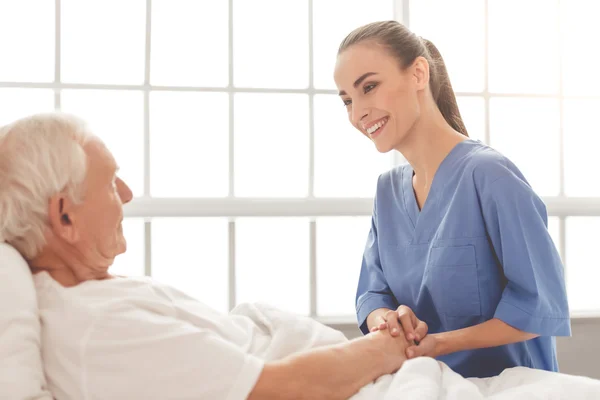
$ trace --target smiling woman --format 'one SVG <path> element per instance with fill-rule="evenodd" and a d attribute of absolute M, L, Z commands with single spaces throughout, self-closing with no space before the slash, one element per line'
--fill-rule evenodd
<path fill-rule="evenodd" d="M 350 119 L 354 126 L 374 141 L 380 152 L 389 152 L 392 138 L 375 141 L 376 137 L 381 137 L 391 116 L 391 128 L 397 127 L 401 132 L 408 132 L 412 127 L 421 110 L 410 107 L 415 104 L 410 97 L 413 93 L 405 88 L 415 68 L 428 76 L 428 82 L 435 104 L 449 125 L 456 131 L 468 136 L 466 128 L 462 120 L 458 106 L 442 56 L 433 43 L 417 36 L 395 20 L 370 25 L 352 32 L 341 44 L 338 51 L 338 63 L 336 69 L 336 81 L 341 83 L 347 78 L 351 81 L 353 77 L 358 76 L 352 83 L 352 93 L 342 88 L 339 93 L 348 110 Z M 365 119 L 364 109 L 370 105 L 379 111 Z M 377 98 L 379 103 L 373 105 L 373 91 L 383 91 Z M 367 66 L 375 66 L 372 71 Z M 353 68 L 340 68 L 349 65 Z M 392 115 L 391 110 L 398 110 Z"/>
<path fill-rule="evenodd" d="M 569 314 L 562 262 L 548 230 L 548 219 L 545 206 L 515 164 L 498 152 L 476 140 L 469 139 L 440 53 L 431 42 L 418 37 L 396 21 L 385 21 L 368 24 L 350 33 L 340 46 L 335 71 L 335 80 L 353 126 L 373 141 L 379 152 L 399 151 L 409 162 L 382 174 L 378 179 L 371 228 L 364 252 L 356 299 L 357 320 L 364 334 L 388 328 L 392 335 L 402 334 L 417 343 L 407 350 L 408 357 L 428 356 L 439 358 L 464 377 L 488 377 L 500 374 L 504 369 L 519 366 L 557 371 L 558 367 L 554 336 L 570 336 Z"/>

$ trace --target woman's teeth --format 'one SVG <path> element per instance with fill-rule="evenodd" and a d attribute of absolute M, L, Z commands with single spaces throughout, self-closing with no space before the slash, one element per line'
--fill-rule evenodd
<path fill-rule="evenodd" d="M 383 120 L 381 121 L 367 129 L 367 133 L 371 135 L 383 126 L 387 121 L 388 120 Z"/>

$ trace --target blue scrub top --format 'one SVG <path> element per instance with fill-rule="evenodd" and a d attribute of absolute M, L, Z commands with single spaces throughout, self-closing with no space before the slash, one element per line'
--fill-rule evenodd
<path fill-rule="evenodd" d="M 496 151 L 477 141 L 468 139 L 455 146 L 438 168 L 423 209 L 419 210 L 412 183 L 413 171 L 410 165 L 403 165 L 381 175 L 378 182 L 371 227 L 363 258 L 356 300 L 358 322 L 363 333 L 367 334 L 366 318 L 374 309 L 384 308 L 396 309 L 400 304 L 410 307 L 420 319 L 428 324 L 430 333 L 446 332 L 472 326 L 496 318 L 520 330 L 541 335 L 533 340 L 491 348 L 458 352 L 438 358 L 464 377 L 488 377 L 498 375 L 506 368 L 522 366 L 553 371 L 558 371 L 554 336 L 570 336 L 570 322 L 563 268 L 560 257 L 547 230 L 547 215 L 545 206 L 513 163 Z"/>

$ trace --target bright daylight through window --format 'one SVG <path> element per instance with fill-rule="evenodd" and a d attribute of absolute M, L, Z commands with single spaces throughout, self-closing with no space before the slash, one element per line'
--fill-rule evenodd
<path fill-rule="evenodd" d="M 130 250 L 115 261 L 114 274 L 152 275 L 223 311 L 243 301 L 267 301 L 294 312 L 320 317 L 354 317 L 354 298 L 378 174 L 401 162 L 400 154 L 382 154 L 350 125 L 332 78 L 337 48 L 344 36 L 359 25 L 376 20 L 398 19 L 420 35 L 433 41 L 443 53 L 469 134 L 489 144 L 513 159 L 548 206 L 550 232 L 565 262 L 570 305 L 575 313 L 600 311 L 599 270 L 595 257 L 595 235 L 600 229 L 600 185 L 589 184 L 590 172 L 600 168 L 596 153 L 600 143 L 595 118 L 600 107 L 600 87 L 581 73 L 583 53 L 587 72 L 600 70 L 600 57 L 591 38 L 600 37 L 600 2 L 581 0 L 235 0 L 187 1 L 153 0 L 105 0 L 100 2 L 20 0 L 0 3 L 0 39 L 0 54 L 14 62 L 0 64 L 0 125 L 29 113 L 59 109 L 85 117 L 114 153 L 136 198 L 128 208 L 125 228 Z M 511 30 L 504 29 L 507 18 L 511 19 Z"/>

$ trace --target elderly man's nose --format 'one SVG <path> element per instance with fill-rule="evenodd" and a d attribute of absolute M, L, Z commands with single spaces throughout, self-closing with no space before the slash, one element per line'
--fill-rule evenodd
<path fill-rule="evenodd" d="M 122 180 L 119 178 L 117 182 L 119 195 L 123 204 L 127 204 L 128 203 L 132 200 L 133 196 L 132 192 L 128 185 Z"/>

